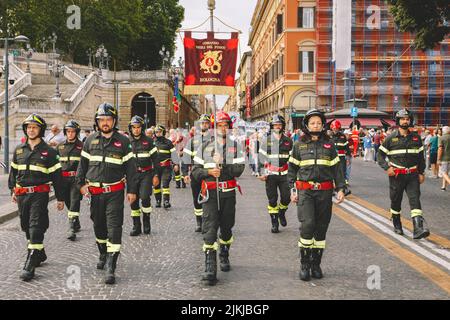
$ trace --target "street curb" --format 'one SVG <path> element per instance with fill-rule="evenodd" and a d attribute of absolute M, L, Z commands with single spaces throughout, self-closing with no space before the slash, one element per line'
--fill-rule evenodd
<path fill-rule="evenodd" d="M 0 212 L 7 212 L 5 213 L 0 213 L 0 225 L 8 221 L 13 219 L 18 216 L 18 209 L 17 204 L 12 203 L 10 204 L 4 205 L 0 208 Z M 53 201 L 56 197 L 55 197 L 54 193 L 50 193 L 49 201 Z"/>

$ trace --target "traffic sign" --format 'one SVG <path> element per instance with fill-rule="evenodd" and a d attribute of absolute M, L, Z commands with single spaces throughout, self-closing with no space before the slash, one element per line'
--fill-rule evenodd
<path fill-rule="evenodd" d="M 351 110 L 350 116 L 353 117 L 357 117 L 358 115 L 358 108 L 356 107 L 352 107 Z"/>

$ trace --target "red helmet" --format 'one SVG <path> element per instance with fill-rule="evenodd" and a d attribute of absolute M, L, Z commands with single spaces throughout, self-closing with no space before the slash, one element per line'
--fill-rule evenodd
<path fill-rule="evenodd" d="M 342 126 L 339 120 L 334 120 L 336 121 L 333 121 L 331 125 L 331 129 L 335 129 L 339 130 L 343 127 Z"/>
<path fill-rule="evenodd" d="M 228 122 L 229 126 L 229 129 L 232 129 L 233 125 L 231 118 L 228 114 L 228 113 L 222 111 L 218 111 L 216 115 L 217 117 L 217 121 L 215 120 L 214 115 L 212 115 L 211 120 L 212 127 L 214 128 L 215 122 L 219 123 L 220 122 Z"/>

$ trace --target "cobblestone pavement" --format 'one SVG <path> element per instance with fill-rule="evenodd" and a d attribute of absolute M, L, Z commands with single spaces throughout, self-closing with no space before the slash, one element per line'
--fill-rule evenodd
<path fill-rule="evenodd" d="M 233 299 L 275 299 L 279 300 L 304 299 L 449 299 L 450 292 L 434 281 L 436 274 L 429 274 L 417 271 L 409 260 L 404 260 L 392 246 L 382 247 L 378 241 L 337 214 L 333 217 L 327 237 L 327 245 L 322 264 L 325 275 L 324 279 L 305 282 L 298 280 L 299 263 L 297 241 L 299 235 L 296 209 L 291 205 L 287 213 L 288 225 L 280 234 L 270 234 L 270 219 L 268 215 L 264 184 L 246 172 L 240 180 L 245 195 L 237 197 L 237 217 L 234 232 L 235 241 L 231 249 L 232 270 L 228 273 L 218 272 L 219 283 L 214 287 L 205 287 L 200 280 L 204 265 L 201 235 L 194 232 L 195 219 L 193 213 L 190 189 L 175 189 L 172 182 L 172 206 L 171 210 L 156 209 L 152 215 L 152 234 L 132 238 L 128 235 L 131 228 L 130 208 L 126 206 L 122 253 L 119 259 L 117 271 L 117 284 L 112 286 L 103 285 L 103 272 L 95 269 L 98 253 L 86 202 L 82 206 L 81 222 L 82 228 L 75 243 L 66 239 L 67 221 L 66 214 L 55 211 L 55 201 L 50 204 L 50 228 L 47 232 L 45 242 L 48 259 L 41 267 L 36 269 L 36 278 L 28 284 L 19 280 L 19 275 L 25 259 L 26 245 L 24 234 L 20 231 L 18 217 L 0 226 L 0 299 Z M 353 194 L 386 210 L 389 205 L 387 198 L 387 179 L 374 164 L 364 163 L 357 160 L 354 164 L 352 182 Z M 448 193 L 441 193 L 437 181 L 427 181 L 423 191 L 424 208 L 432 208 L 425 213 L 431 229 L 449 238 Z M 380 287 L 375 289 L 369 285 L 371 272 L 374 266 L 380 270 Z M 420 257 L 442 272 L 440 280 L 447 281 L 450 277 L 449 270 L 434 262 Z M 387 237 L 406 250 L 412 250 L 407 246 L 373 227 L 379 237 Z M 440 248 L 445 252 L 440 257 L 448 263 L 448 249 Z"/>

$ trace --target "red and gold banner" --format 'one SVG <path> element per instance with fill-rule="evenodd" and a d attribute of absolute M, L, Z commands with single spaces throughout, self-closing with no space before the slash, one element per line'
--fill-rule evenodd
<path fill-rule="evenodd" d="M 184 44 L 185 52 L 185 79 L 184 94 L 188 95 L 199 94 L 233 95 L 234 91 L 236 67 L 238 43 L 238 33 L 231 33 L 231 39 L 214 39 L 214 32 L 208 32 L 207 39 L 193 39 L 191 32 L 185 32 Z"/>
<path fill-rule="evenodd" d="M 246 86 L 246 117 L 247 119 L 251 118 L 251 88 L 250 86 Z"/>

